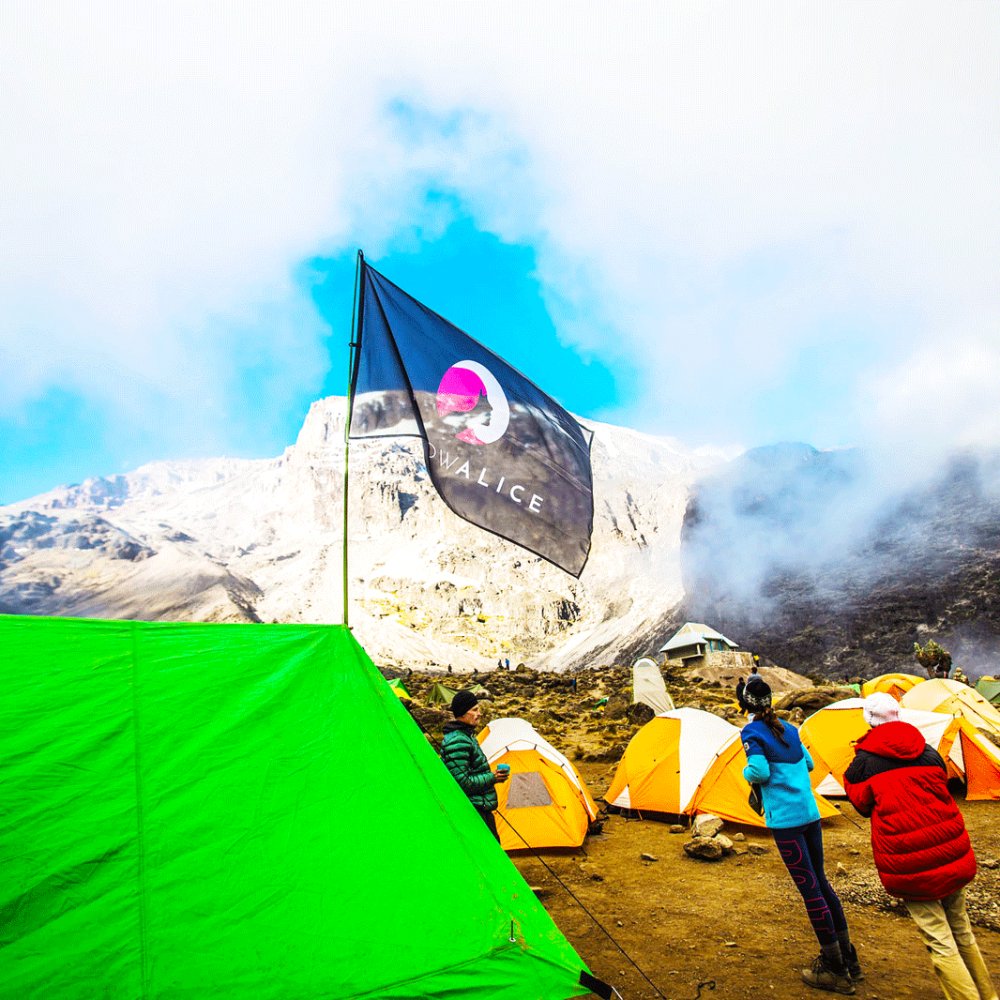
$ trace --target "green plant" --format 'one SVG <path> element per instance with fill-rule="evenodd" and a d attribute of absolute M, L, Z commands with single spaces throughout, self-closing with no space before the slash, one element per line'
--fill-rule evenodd
<path fill-rule="evenodd" d="M 940 673 L 947 675 L 951 668 L 952 662 L 952 657 L 950 653 L 933 640 L 929 640 L 922 648 L 919 643 L 914 643 L 913 653 L 915 658 L 926 670 L 930 676 Z"/>

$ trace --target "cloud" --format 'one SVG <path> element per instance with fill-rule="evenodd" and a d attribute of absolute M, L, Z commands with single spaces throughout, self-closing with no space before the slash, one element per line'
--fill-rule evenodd
<path fill-rule="evenodd" d="M 13 7 L 0 52 L 0 84 L 7 96 L 0 208 L 5 238 L 0 245 L 0 419 L 61 385 L 149 426 L 169 424 L 178 440 L 211 421 L 220 440 L 247 410 L 247 368 L 266 370 L 267 392 L 287 407 L 319 390 L 330 361 L 325 328 L 295 275 L 303 260 L 363 245 L 375 249 L 434 234 L 448 224 L 426 194 L 446 189 L 483 229 L 535 248 L 541 285 L 564 341 L 587 354 L 640 361 L 648 376 L 635 397 L 609 417 L 704 444 L 812 436 L 818 444 L 913 432 L 997 442 L 985 372 L 1000 370 L 995 267 L 1000 241 L 995 71 L 1000 13 L 994 5 L 886 4 L 809 8 L 779 2 L 751 10 L 666 3 L 567 15 L 565 4 L 520 2 L 494 7 L 453 2 L 412 7 L 305 4 L 207 8 L 201 5 Z M 946 420 L 930 419 L 919 386 L 936 371 L 975 387 L 951 396 Z M 840 373 L 835 392 L 802 393 L 801 385 L 831 365 Z"/>

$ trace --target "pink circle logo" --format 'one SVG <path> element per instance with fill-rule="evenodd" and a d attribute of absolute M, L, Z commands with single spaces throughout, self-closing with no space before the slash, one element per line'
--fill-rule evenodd
<path fill-rule="evenodd" d="M 463 360 L 452 365 L 443 376 L 437 392 L 437 411 L 439 416 L 447 418 L 450 414 L 472 415 L 471 419 L 463 421 L 464 427 L 454 436 L 459 440 L 476 445 L 490 444 L 499 440 L 507 430 L 510 418 L 510 411 L 506 396 L 498 381 L 488 369 L 475 361 Z M 489 409 L 484 411 L 483 398 Z M 448 423 L 457 423 L 454 418 Z"/>

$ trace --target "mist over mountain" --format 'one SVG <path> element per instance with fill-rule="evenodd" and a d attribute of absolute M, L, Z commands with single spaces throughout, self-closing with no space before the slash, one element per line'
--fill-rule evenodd
<path fill-rule="evenodd" d="M 348 510 L 350 623 L 373 659 L 384 666 L 487 671 L 503 658 L 551 671 L 623 662 L 656 650 L 683 620 L 704 621 L 783 667 L 837 676 L 913 669 L 912 642 L 933 638 L 945 645 L 969 674 L 1000 671 L 1000 461 L 994 456 L 963 454 L 930 469 L 855 450 L 821 451 L 796 443 L 756 449 L 733 459 L 615 426 L 584 421 L 593 430 L 595 509 L 592 555 L 579 581 L 528 552 L 456 518 L 438 497 L 427 475 L 421 447 L 413 437 L 351 442 Z M 334 396 L 314 403 L 295 443 L 274 459 L 153 463 L 121 476 L 96 478 L 0 508 L 0 612 L 118 618 L 261 622 L 341 622 L 343 611 L 343 529 L 344 399 Z"/>
<path fill-rule="evenodd" d="M 933 638 L 947 647 L 970 677 L 1000 670 L 1000 462 L 997 455 L 965 453 L 953 456 L 944 466 L 925 469 L 884 455 L 854 450 L 820 452 L 804 444 L 785 444 L 752 450 L 706 477 L 695 489 L 684 520 L 682 558 L 685 616 L 707 621 L 782 664 L 838 677 L 898 670 L 914 673 L 913 643 Z"/>

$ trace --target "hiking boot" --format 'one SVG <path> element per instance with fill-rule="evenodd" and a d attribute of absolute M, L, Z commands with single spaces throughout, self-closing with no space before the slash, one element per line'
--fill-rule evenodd
<path fill-rule="evenodd" d="M 811 987 L 845 995 L 854 995 L 856 991 L 847 972 L 847 969 L 842 962 L 839 969 L 834 968 L 824 955 L 820 954 L 809 969 L 802 969 L 801 976 L 803 982 Z"/>
<path fill-rule="evenodd" d="M 858 958 L 855 946 L 851 944 L 846 952 L 842 949 L 842 953 L 844 956 L 844 962 L 850 980 L 855 983 L 863 981 L 865 977 Z"/>

